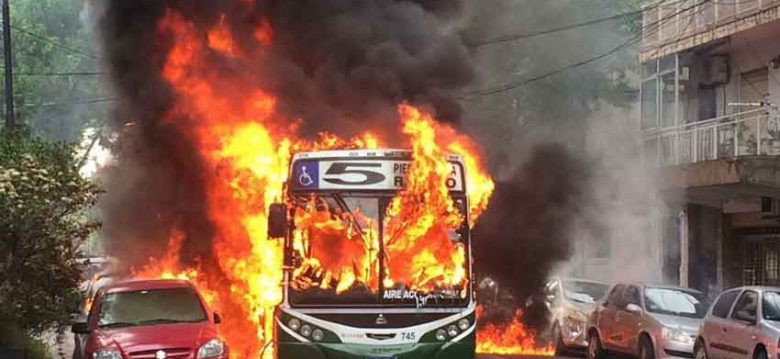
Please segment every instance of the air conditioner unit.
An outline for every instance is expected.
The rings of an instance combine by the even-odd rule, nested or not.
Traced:
[[[761,214],[762,218],[769,219],[780,219],[780,200],[770,197],[761,197]]]
[[[717,55],[709,57],[706,61],[702,82],[703,85],[710,86],[715,86],[727,84],[730,77],[729,57],[726,55]]]

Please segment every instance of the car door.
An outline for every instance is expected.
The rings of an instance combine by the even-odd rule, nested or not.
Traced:
[[[617,314],[617,327],[620,333],[618,336],[620,344],[621,350],[626,352],[633,353],[636,351],[639,331],[642,315],[638,313],[631,313],[626,308],[629,304],[633,304],[641,308],[641,291],[639,287],[635,285],[629,285],[624,292],[624,306]]]
[[[743,359],[749,359],[751,358],[758,339],[758,328],[756,324],[758,319],[758,311],[759,295],[756,291],[750,290],[744,290],[734,306],[728,319],[724,324],[722,331],[723,350],[726,354],[726,358]]]
[[[723,293],[716,299],[708,315],[703,322],[701,329],[700,334],[706,346],[708,359],[726,359],[730,354],[724,342],[724,337],[727,330],[725,326],[729,320],[730,312],[741,292],[741,289],[733,289]]]
[[[617,328],[617,313],[625,307],[623,304],[623,294],[625,290],[625,285],[619,284],[614,287],[601,310],[601,314],[599,317],[599,329],[601,333],[604,346],[609,349],[615,350],[620,348],[619,335],[619,331]]]

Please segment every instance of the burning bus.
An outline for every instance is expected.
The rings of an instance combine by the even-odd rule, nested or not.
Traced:
[[[470,248],[469,201],[464,157],[444,154],[442,158],[416,158],[411,151],[372,149],[355,150],[306,152],[295,154],[292,158],[283,203],[272,203],[269,214],[268,237],[284,242],[284,296],[275,314],[276,356],[285,359],[306,358],[473,358],[475,354],[475,299],[472,292]],[[444,186],[430,186],[438,181]],[[426,171],[414,170],[426,166]]]

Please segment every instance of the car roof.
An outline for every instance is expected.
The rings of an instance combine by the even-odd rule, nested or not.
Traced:
[[[614,285],[631,285],[638,286],[642,288],[648,288],[646,287],[654,288],[674,290],[685,291],[690,292],[697,293],[701,294],[701,292],[695,289],[677,286],[660,284],[641,282],[619,282]]]
[[[183,280],[161,279],[154,279],[152,280],[146,279],[140,280],[132,280],[122,281],[106,285],[102,288],[108,293],[114,293],[135,291],[148,290],[170,289],[181,288],[192,288],[192,284],[190,282]]]
[[[752,290],[761,292],[768,291],[773,291],[780,292],[780,287],[760,286],[744,286],[740,287],[736,287],[723,290],[723,292],[732,291]]]
[[[573,277],[556,277],[553,279],[557,279],[564,282],[582,282],[587,283],[602,284],[607,286],[610,285],[606,282],[597,280],[581,278]]]

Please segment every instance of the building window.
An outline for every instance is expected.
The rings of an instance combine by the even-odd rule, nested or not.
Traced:
[[[780,236],[769,236],[750,239],[746,242],[745,258],[743,269],[743,285],[776,286],[780,285]]]
[[[677,112],[679,102],[678,85],[678,59],[676,54],[650,61],[642,64],[642,73],[643,79],[641,87],[641,126],[643,130],[672,127],[678,125]]]

